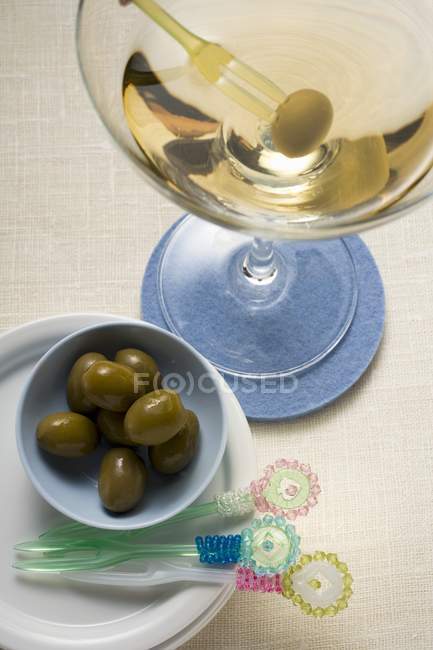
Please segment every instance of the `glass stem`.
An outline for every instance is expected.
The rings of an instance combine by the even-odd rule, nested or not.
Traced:
[[[264,283],[272,281],[275,277],[277,273],[277,269],[275,261],[275,256],[272,241],[265,240],[258,238],[254,238],[251,247],[244,260],[243,265],[243,271],[245,276],[251,281],[257,283]]]

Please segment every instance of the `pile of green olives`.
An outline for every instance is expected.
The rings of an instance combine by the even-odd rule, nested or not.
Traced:
[[[112,447],[105,453],[99,470],[98,491],[104,507],[113,513],[122,513],[133,509],[143,498],[148,478],[145,463],[135,450],[140,447],[148,447],[149,462],[156,471],[165,475],[175,474],[186,468],[196,454],[198,445],[200,424],[195,413],[185,409],[178,394],[162,387],[161,374],[157,364],[151,356],[139,349],[129,348],[118,351],[113,362],[101,353],[91,352],[84,354],[74,364],[67,380],[67,400],[71,411],[49,414],[38,423],[36,434],[39,446],[48,453],[67,458],[78,458],[90,454],[97,448],[102,436]]]

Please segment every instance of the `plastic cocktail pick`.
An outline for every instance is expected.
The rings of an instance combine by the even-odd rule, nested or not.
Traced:
[[[78,571],[109,568],[133,559],[175,557],[198,557],[202,564],[238,564],[253,571],[258,575],[271,575],[285,571],[296,562],[300,552],[299,547],[300,540],[293,525],[284,518],[267,515],[260,519],[254,519],[250,527],[246,528],[238,535],[229,535],[197,536],[194,545],[176,544],[142,544],[110,537],[100,537],[93,540],[88,538],[74,543],[60,543],[38,540],[30,549],[28,545],[16,545],[15,549],[20,552],[43,553],[43,557],[33,559],[16,561],[15,568],[25,571],[48,572]]]
[[[238,566],[234,569],[212,568],[178,565],[162,561],[152,561],[138,571],[130,570],[126,572],[114,571],[92,571],[65,573],[63,577],[76,582],[117,587],[149,588],[159,585],[183,582],[230,584],[239,591],[281,594],[301,609],[303,613],[318,618],[335,616],[346,608],[351,597],[353,580],[346,564],[340,561],[336,554],[318,551],[311,555],[304,555],[299,558],[297,564],[292,564],[286,572],[272,575],[257,575],[251,568]]]
[[[312,507],[316,506],[321,489],[317,477],[309,465],[295,460],[280,459],[265,468],[263,476],[251,483],[249,487],[223,493],[215,496],[214,500],[208,503],[191,506],[171,519],[147,528],[134,531],[119,532],[115,531],[110,533],[74,522],[53,528],[42,534],[40,539],[64,540],[73,541],[75,537],[109,535],[114,537],[125,536],[132,538],[139,537],[170,525],[205,516],[218,514],[224,517],[236,517],[252,513],[256,510],[263,513],[269,512],[278,516],[283,516],[292,521],[299,517],[307,515]],[[26,550],[23,544],[20,550]]]

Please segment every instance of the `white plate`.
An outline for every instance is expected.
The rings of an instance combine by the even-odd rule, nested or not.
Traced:
[[[2,496],[2,520],[0,540],[0,647],[6,650],[71,650],[87,648],[93,650],[145,650],[151,648],[172,649],[187,641],[206,625],[231,596],[232,588],[207,585],[171,586],[140,593],[68,583],[59,578],[50,579],[39,576],[17,576],[11,568],[14,543],[32,538],[62,518],[40,498],[26,477],[19,461],[15,441],[15,410],[22,386],[31,369],[43,353],[58,340],[78,329],[93,324],[122,319],[115,316],[100,314],[72,314],[30,323],[0,336],[0,492]],[[210,500],[215,493],[247,485],[256,475],[255,455],[250,429],[236,398],[228,391],[227,397],[230,425],[228,446],[221,467],[202,500]],[[196,534],[236,531],[240,526],[214,518],[205,518],[170,531],[181,542],[190,543]]]

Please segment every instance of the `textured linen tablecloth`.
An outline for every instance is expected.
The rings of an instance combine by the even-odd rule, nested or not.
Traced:
[[[310,417],[291,423],[253,425],[259,468],[285,454],[309,462],[318,472],[324,489],[320,504],[298,528],[305,533],[306,550],[334,550],[349,563],[355,578],[355,591],[350,608],[336,619],[317,621],[302,614],[282,598],[250,594],[236,594],[212,623],[185,647],[189,649],[392,650],[431,650],[433,646],[433,499],[432,384],[433,348],[432,324],[433,310],[433,203],[427,204],[398,222],[365,235],[382,273],[387,295],[386,337],[374,364],[357,386],[330,408]],[[67,312],[97,311],[139,316],[139,288],[144,267],[155,243],[182,212],[147,186],[106,135],[87,98],[77,70],[73,37],[76,3],[65,0],[0,0],[0,326],[3,330],[34,319]]]

